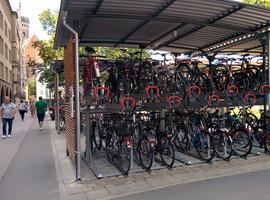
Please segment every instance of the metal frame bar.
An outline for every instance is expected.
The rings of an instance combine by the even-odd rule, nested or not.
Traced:
[[[118,47],[119,45],[120,44],[124,42],[131,36],[144,26],[151,21],[151,19],[147,19],[136,27],[125,36],[124,37],[124,38],[117,43],[114,47]],[[175,0],[170,0],[169,2],[155,13],[152,16],[152,18],[156,18],[158,16],[169,7],[175,2],[177,1]]]
[[[209,22],[194,20],[187,19],[171,18],[163,18],[165,17],[160,18],[148,17],[142,16],[122,15],[117,15],[95,14],[97,15],[92,14],[88,13],[90,14],[85,14],[85,17],[91,18],[116,19],[138,20],[147,20],[156,22],[173,23],[179,24],[180,23],[184,23],[196,25],[205,26],[209,26],[218,28],[229,29],[235,31],[241,31],[246,33],[250,33],[253,32],[246,28],[240,28],[236,26],[232,25],[214,24],[209,23]]]
[[[97,14],[97,13],[99,10],[104,0],[98,0],[98,1],[93,12],[94,15]],[[79,34],[79,38],[81,38],[85,32],[91,20],[88,20],[87,22],[83,27]]]
[[[157,50],[165,46],[167,46],[172,43],[196,32],[200,30],[205,27],[204,25],[200,25],[194,29],[190,30],[185,33],[173,38],[170,40],[162,44],[157,46],[154,50]],[[221,15],[219,15],[213,18],[208,20],[209,25],[210,24],[213,24],[218,21],[238,11],[245,7],[245,5],[239,5],[233,8],[234,9],[229,10]]]

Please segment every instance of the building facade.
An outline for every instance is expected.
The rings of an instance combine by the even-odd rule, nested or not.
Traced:
[[[0,93],[1,97],[0,99],[0,103],[4,102],[3,101],[4,96],[8,96],[13,99],[13,81],[12,62],[12,33],[11,35],[12,21],[13,17],[17,18],[17,16],[16,12],[13,12],[10,4],[8,0],[1,0],[0,3]]]

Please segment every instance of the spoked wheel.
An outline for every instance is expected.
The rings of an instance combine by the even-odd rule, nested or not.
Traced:
[[[60,131],[64,130],[65,128],[65,122],[63,118],[61,116],[59,123],[59,127]]]
[[[232,140],[231,138],[221,131],[217,131],[213,133],[215,145],[215,151],[218,157],[226,160],[230,159],[233,153],[233,149]]]
[[[100,150],[102,145],[102,138],[100,136],[101,132],[101,128],[100,127],[99,122],[95,122],[93,125],[93,130],[94,130],[92,139],[93,145],[94,147],[95,145],[96,149]]]
[[[245,157],[251,152],[252,148],[252,140],[250,136],[246,130],[244,129],[238,129],[233,132],[233,144],[234,152],[238,155],[242,157]]]
[[[105,146],[107,160],[111,163],[113,162],[114,152],[114,141],[112,135],[112,133],[110,132],[108,132],[106,138],[106,148]]]
[[[175,159],[175,154],[173,146],[171,142],[167,137],[163,136],[159,139],[158,143],[159,147],[159,151],[162,162],[168,167],[172,167],[174,163]]]
[[[176,145],[177,150],[184,153],[185,152],[185,148],[187,143],[187,136],[185,128],[184,128],[180,126],[176,126],[174,141],[175,147]]]
[[[140,163],[144,169],[149,170],[151,169],[153,163],[154,153],[154,149],[152,148],[150,143],[147,137],[144,137],[143,139],[142,137],[138,144],[138,152]]]
[[[208,132],[203,130],[202,130],[199,132],[201,133],[196,136],[196,149],[198,154],[202,161],[209,162],[214,158],[215,154],[215,145],[213,136]]]
[[[129,149],[126,142],[120,142],[119,145],[118,153],[120,166],[121,170],[123,174],[124,175],[128,175],[131,165],[131,152],[130,147]]]
[[[268,135],[265,140],[265,147],[268,153],[269,152],[270,154],[270,135]]]

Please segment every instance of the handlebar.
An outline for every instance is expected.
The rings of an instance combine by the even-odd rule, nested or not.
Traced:
[[[134,109],[136,105],[136,100],[132,97],[123,97],[125,98],[121,98],[120,102],[120,106],[122,110],[123,109],[125,108],[125,104],[127,101],[131,101],[132,105],[131,103],[131,108]]]
[[[145,89],[146,92],[146,96],[149,97],[150,96],[149,91],[151,89],[156,91],[155,95],[158,96],[159,96],[160,92],[160,89],[158,87],[154,86],[149,86]]]

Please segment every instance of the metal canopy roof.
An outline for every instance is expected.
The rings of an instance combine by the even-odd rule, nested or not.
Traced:
[[[225,0],[129,0],[61,0],[60,15],[67,10],[67,23],[76,30],[79,34],[80,43],[95,46],[126,47],[141,47],[158,50],[164,50],[182,52],[210,52],[219,51],[229,48],[233,46],[245,43],[245,45],[235,49],[241,51],[261,46],[257,38],[260,33],[268,30],[270,23],[270,10],[261,7],[243,4],[235,1]],[[70,35],[69,31],[63,27],[61,17],[59,17],[55,42],[55,47],[65,46]]]

